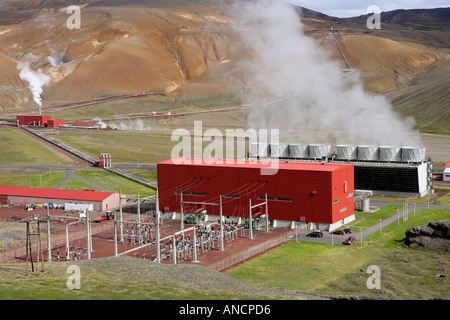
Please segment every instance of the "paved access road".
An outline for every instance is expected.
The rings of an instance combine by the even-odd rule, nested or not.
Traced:
[[[333,234],[327,231],[323,231],[323,238],[306,237],[306,235],[313,231],[305,231],[298,234],[297,239],[304,241],[309,241],[326,243],[341,244],[350,236],[354,236],[357,242],[355,245],[360,245],[361,241],[365,238],[376,232],[380,232],[380,223],[376,223],[370,227],[366,228],[361,232],[352,233],[352,234],[339,235]],[[381,221],[381,230],[385,227],[393,223],[397,223],[398,220],[401,225],[402,221],[402,217],[408,213],[409,219],[413,219],[414,205],[410,203],[408,210],[402,210],[387,218]],[[391,202],[373,201],[372,205],[379,207],[383,207],[389,205],[399,205],[399,209],[404,203]],[[449,215],[450,213],[450,206],[434,205],[429,205],[430,209],[434,208],[449,209]],[[429,208],[427,204],[416,204],[416,210]]]

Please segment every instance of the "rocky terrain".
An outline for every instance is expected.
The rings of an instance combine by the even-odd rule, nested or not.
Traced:
[[[416,227],[409,229],[405,232],[406,236],[402,241],[406,246],[411,247],[421,247],[444,248],[445,251],[450,251],[450,220],[440,220],[438,221],[433,221],[423,226]]]

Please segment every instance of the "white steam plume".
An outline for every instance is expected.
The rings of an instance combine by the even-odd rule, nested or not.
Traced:
[[[253,1],[237,1],[235,7],[231,7],[234,27],[251,51],[252,57],[239,66],[246,85],[243,91],[245,103],[251,104],[249,115],[249,126],[253,128],[276,128],[284,131],[307,132],[325,132],[334,136],[336,143],[345,144],[416,145],[421,144],[419,135],[412,130],[413,120],[404,121],[393,111],[391,105],[384,96],[364,93],[363,85],[356,72],[351,77],[342,78],[341,66],[330,58],[329,54],[311,39],[304,35],[300,22],[300,18],[294,7],[282,1],[270,0],[257,0]]]
[[[54,57],[52,56],[48,56],[47,59],[48,61],[53,67],[58,68],[64,64],[64,62],[62,60],[59,56]]]
[[[134,121],[121,122],[116,124],[110,124],[110,127],[113,129],[125,131],[153,131],[152,127],[149,125],[145,125],[145,123],[140,119],[138,119]]]
[[[23,81],[27,81],[29,84],[29,88],[33,95],[33,99],[40,108],[42,106],[42,102],[41,95],[43,91],[42,87],[50,82],[50,77],[41,72],[40,68],[36,73],[30,70],[29,63],[23,65],[18,63],[17,67],[20,71],[19,76]]]
[[[53,67],[58,68],[64,64],[63,60],[62,59],[57,53],[56,49],[54,49],[51,45],[49,40],[46,40],[46,43],[48,48],[50,52],[50,56],[47,57],[48,62],[53,66]]]

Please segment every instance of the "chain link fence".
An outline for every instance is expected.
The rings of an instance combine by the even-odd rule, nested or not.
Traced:
[[[0,252],[0,263],[23,263],[26,255],[26,244],[12,249]],[[92,235],[111,230],[115,227],[113,221],[106,221],[100,224],[91,224],[91,229]],[[86,238],[86,227],[79,225],[80,230],[73,231],[73,226],[69,226],[69,243],[85,238]],[[66,245],[66,234],[65,233],[53,234],[51,236],[51,245],[52,249]],[[47,260],[47,233],[41,232],[41,246],[42,250],[45,254],[44,258]],[[37,237],[33,236],[31,237],[32,243],[31,248],[34,258],[36,256],[38,249]],[[41,229],[46,230],[46,223],[41,223]]]
[[[300,230],[294,229],[283,233],[279,235],[274,238],[261,243],[239,253],[237,253],[221,260],[207,267],[217,271],[221,271],[225,269],[243,261],[259,254],[278,245],[288,241],[290,237],[294,236]]]

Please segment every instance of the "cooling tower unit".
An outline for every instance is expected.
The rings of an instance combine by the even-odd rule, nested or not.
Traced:
[[[289,157],[292,158],[305,159],[309,157],[308,146],[309,145],[303,144],[289,144]]]
[[[331,145],[319,144],[311,144],[308,146],[309,150],[309,158],[317,159],[321,159],[323,157],[327,157],[330,155],[331,151]]]
[[[358,152],[357,146],[347,145],[337,145],[337,155],[336,159],[339,160],[357,160],[357,156]]]
[[[398,162],[402,161],[402,148],[400,147],[386,146],[380,146],[379,149],[379,159],[380,161],[389,162]]]
[[[258,155],[258,144],[256,143],[251,143],[250,145],[249,156],[252,158],[256,158]]]
[[[288,158],[289,156],[289,147],[287,144],[273,143],[271,144],[270,145],[270,157],[275,158]]]
[[[358,146],[358,160],[363,161],[375,161],[379,160],[379,150],[378,146]]]
[[[258,143],[257,146],[257,153],[258,157],[262,158],[266,158],[269,157],[270,152],[269,145],[268,143]]]
[[[403,147],[402,150],[402,161],[407,162],[421,162],[425,161],[425,154],[426,148],[424,147]]]

